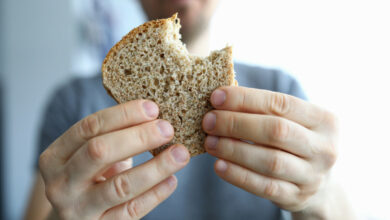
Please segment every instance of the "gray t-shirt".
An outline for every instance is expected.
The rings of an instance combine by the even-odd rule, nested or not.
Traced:
[[[178,186],[174,194],[146,216],[144,219],[184,219],[188,220],[211,219],[221,219],[225,220],[234,219],[257,219],[276,220],[281,218],[281,210],[269,201],[258,197],[224,181],[215,174],[213,167],[215,159],[207,153],[193,158],[190,163],[182,170],[177,173]],[[102,85],[101,75],[89,78],[77,78],[59,88],[54,94],[49,102],[44,115],[39,140],[39,153],[43,152],[51,143],[72,125],[87,115],[116,104],[112,98],[108,95]],[[258,88],[290,94],[306,100],[304,92],[296,80],[290,76],[277,70],[258,67],[235,62],[236,78],[240,86]],[[135,166],[153,157],[148,152],[134,157]]]

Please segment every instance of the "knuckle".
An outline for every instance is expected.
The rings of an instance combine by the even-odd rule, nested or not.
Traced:
[[[169,174],[178,166],[177,164],[172,157],[168,154],[161,154],[161,155],[156,162],[157,163],[153,163],[153,170],[156,175],[161,176],[165,176]],[[153,179],[152,176],[146,176],[148,180],[152,180]]]
[[[280,188],[277,182],[273,180],[270,180],[265,184],[264,189],[264,193],[265,197],[269,198],[273,198],[278,196],[280,189]]]
[[[286,140],[289,135],[290,131],[289,125],[284,121],[281,119],[275,119],[271,127],[271,134],[270,138],[271,142],[282,143]]]
[[[320,156],[322,156],[322,151],[324,150],[320,149],[324,146],[317,145],[313,145],[310,149],[309,147],[309,154],[310,156],[308,157],[312,158],[316,158]]]
[[[284,161],[283,157],[280,154],[280,153],[275,152],[270,158],[269,162],[268,163],[267,169],[268,174],[275,175],[277,176],[282,175],[284,168],[285,168]]]
[[[327,167],[331,167],[336,163],[338,156],[337,148],[336,147],[335,143],[330,143],[324,148],[326,149],[324,153],[323,154],[323,159],[324,159],[327,166]]]
[[[324,127],[329,129],[331,132],[336,133],[338,132],[339,128],[339,120],[337,116],[333,113],[329,111],[325,110],[322,115],[321,126],[325,126]]]
[[[282,116],[288,114],[288,113],[290,109],[290,100],[288,95],[281,93],[273,93],[273,94],[270,99],[270,109],[271,113],[277,115]]]
[[[125,104],[123,105],[119,105],[121,106],[120,108],[121,112],[122,120],[127,122],[130,121],[131,117],[129,110],[127,109],[130,109],[126,106],[129,106]]]
[[[238,103],[240,103],[239,105],[240,109],[245,109],[245,107],[250,103],[248,103],[250,99],[248,92],[243,88],[240,87],[238,91],[242,94],[240,94],[241,100],[242,101]]]
[[[154,189],[150,192],[152,192],[152,196],[156,199],[153,199],[158,202],[156,203],[159,203],[164,200],[166,196],[165,197],[165,193],[163,193],[159,190],[158,189]]]
[[[131,201],[127,203],[126,210],[129,218],[132,219],[137,219],[141,217],[140,214],[141,204],[135,200],[131,200]]]
[[[149,143],[151,138],[158,138],[162,136],[156,133],[153,133],[153,130],[156,131],[157,129],[141,129],[141,127],[133,130],[136,132],[134,136],[138,139],[141,144],[147,144]],[[156,123],[154,126],[156,126],[157,127]],[[152,133],[154,134],[151,134]]]
[[[91,137],[93,137],[99,134],[101,127],[101,120],[99,114],[95,113],[93,114],[88,116],[81,121],[80,130],[80,134],[81,134],[83,138],[87,139]]]
[[[132,197],[131,182],[129,178],[125,175],[120,175],[116,177],[115,178],[112,183],[114,188],[115,196],[120,199],[126,199]]]
[[[234,114],[229,114],[227,119],[228,121],[228,125],[227,130],[228,128],[227,132],[229,136],[232,136],[240,130],[240,126],[239,121]]]
[[[240,152],[238,151],[234,145],[235,145],[235,141],[233,139],[229,138],[221,138],[222,143],[221,143],[223,146],[222,150],[220,147],[219,149],[224,152],[222,153],[225,154],[227,158],[241,158],[240,156]]]
[[[250,185],[249,174],[249,172],[247,171],[245,172],[244,172],[240,179],[241,185],[244,186]]]
[[[90,159],[95,162],[99,162],[104,161],[107,156],[108,152],[107,153],[108,148],[106,148],[103,138],[97,137],[96,138],[90,139],[87,143],[87,154]]]

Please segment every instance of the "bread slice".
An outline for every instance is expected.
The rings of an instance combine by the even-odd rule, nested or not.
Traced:
[[[167,120],[173,125],[175,132],[172,142],[150,152],[156,155],[170,145],[176,143],[184,144],[188,149],[192,157],[205,152],[203,145],[206,134],[202,130],[202,119],[205,113],[212,109],[209,99],[212,91],[221,86],[235,85],[231,47],[227,47],[219,51],[214,51],[207,57],[203,58],[190,55],[185,46],[180,40],[179,30],[181,26],[177,13],[170,18],[150,21],[134,29],[129,33],[109,51],[102,65],[103,84],[107,91],[118,103],[122,103],[138,99],[147,99],[155,101],[159,105],[160,113],[159,118]]]

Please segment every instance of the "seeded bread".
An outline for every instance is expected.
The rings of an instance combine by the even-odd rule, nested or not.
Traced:
[[[221,86],[235,85],[232,56],[232,47],[227,47],[218,51],[213,51],[209,56],[204,58],[190,55],[185,46],[180,40],[180,21],[176,13],[170,18],[150,21],[134,29],[129,33],[109,51],[102,65],[103,84],[107,91],[118,103],[122,103],[138,99],[147,99],[155,101],[159,106],[160,111],[159,118],[167,120],[173,125],[175,132],[173,140],[168,144],[151,151],[152,155],[156,155],[167,147],[175,143],[180,143],[186,145],[192,157],[205,152],[203,145],[206,134],[202,130],[202,119],[205,113],[212,109],[209,99],[212,91]]]

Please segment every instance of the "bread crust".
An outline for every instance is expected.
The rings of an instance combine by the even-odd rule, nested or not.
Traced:
[[[184,119],[188,119],[184,124],[189,127],[183,127],[180,121],[180,127],[177,121],[174,117],[178,110],[175,110],[180,106],[174,106],[175,109],[167,109],[167,105],[163,102],[157,103],[160,107],[160,113],[159,118],[167,120],[171,122],[175,129],[175,135],[173,141],[170,143],[150,151],[155,156],[172,144],[181,143],[187,147],[190,153],[191,157],[204,153],[205,151],[203,144],[206,134],[202,131],[201,124],[201,117],[213,108],[209,100],[212,90],[220,86],[237,85],[234,74],[232,56],[232,47],[229,46],[219,51],[212,52],[209,57],[202,58],[189,55],[181,41],[178,49],[173,51],[179,52],[181,57],[184,61],[184,66],[188,65],[192,66],[192,71],[197,71],[198,76],[193,72],[185,76],[197,78],[201,73],[200,70],[204,71],[208,74],[219,74],[219,77],[212,75],[206,87],[201,86],[199,81],[197,86],[200,91],[190,94],[186,93],[184,99],[189,98],[196,104],[200,105],[199,109],[194,110],[192,105],[187,114],[181,115],[178,113],[180,120]],[[120,53],[121,50],[138,39],[137,37],[150,32],[150,28],[162,29],[168,25],[178,26],[179,19],[176,14],[169,18],[150,21],[132,30],[126,35],[116,44],[111,48],[103,62],[102,67],[102,71],[103,85],[109,95],[118,103],[122,103],[130,100],[122,95],[118,91],[117,85],[113,86],[109,81],[119,79],[111,76],[119,73],[113,72],[110,66]],[[175,76],[176,72],[171,72],[166,76],[170,82]],[[192,112],[197,111],[198,117],[186,117]],[[137,75],[132,78],[127,80],[134,81],[138,80]],[[171,42],[165,46],[169,49],[173,46]],[[132,97],[147,99],[151,97],[139,97],[138,95]],[[199,101],[195,98],[193,98],[197,95],[201,97]],[[184,48],[185,59],[182,53]],[[204,64],[207,70],[202,69]],[[168,93],[164,94],[158,93],[161,95],[168,95]],[[144,90],[150,89],[145,86]],[[179,99],[184,98],[180,95]],[[145,49],[155,51],[149,48]],[[166,54],[167,57],[172,54]],[[193,124],[188,124],[192,121]],[[203,80],[201,83],[205,83]]]
[[[178,18],[177,17],[178,13],[176,13],[171,17],[166,19],[162,19],[152,20],[145,23],[133,29],[118,42],[110,49],[105,58],[103,62],[101,70],[102,72],[102,79],[106,78],[107,72],[107,65],[106,67],[107,62],[111,59],[120,48],[126,44],[126,41],[134,38],[140,33],[152,26],[156,27],[158,26],[162,26],[168,22],[169,20],[173,21]],[[119,104],[121,102],[115,97],[114,97],[111,91],[111,88],[107,87],[103,82],[103,85],[109,95]]]

